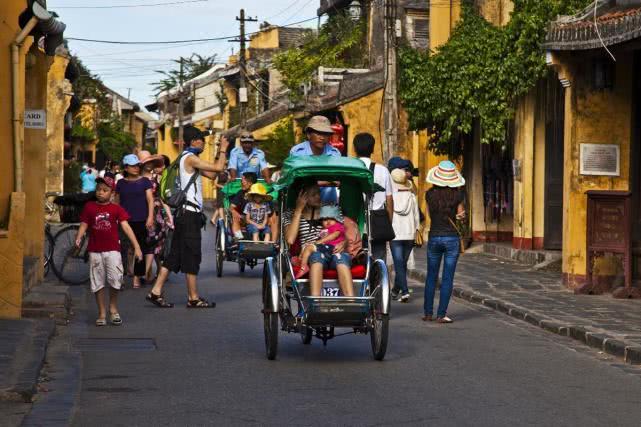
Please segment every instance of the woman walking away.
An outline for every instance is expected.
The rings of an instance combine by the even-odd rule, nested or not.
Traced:
[[[133,154],[129,154],[123,158],[123,162],[125,169],[126,177],[118,182],[116,186],[116,202],[122,206],[130,217],[129,223],[141,247],[144,257],[153,253],[153,248],[149,248],[147,241],[148,230],[152,230],[154,225],[154,201],[152,191],[152,184],[150,180],[142,176],[141,163],[137,155]],[[141,282],[141,278],[145,276],[146,270],[145,259],[141,260],[136,260],[134,264],[134,271],[133,288],[140,288]]]
[[[394,286],[392,290],[392,297],[404,303],[409,302],[409,292],[407,284],[407,266],[410,255],[413,249],[416,235],[420,225],[418,204],[416,196],[412,191],[412,186],[406,175],[405,170],[401,169],[394,169],[391,173],[394,191],[393,195],[394,203],[394,210],[392,224],[395,234],[395,239],[390,242],[390,246],[394,264],[395,274]]]
[[[442,258],[444,259],[439,302],[436,320],[440,323],[452,323],[452,319],[447,316],[447,310],[453,287],[453,281],[460,250],[460,242],[458,232],[455,225],[455,220],[465,217],[464,202],[464,193],[460,187],[465,186],[465,181],[451,161],[442,161],[428,172],[427,182],[434,185],[426,194],[427,208],[431,221],[427,251],[428,265],[424,302],[424,321],[431,321],[433,317],[433,308],[436,284],[439,273]]]

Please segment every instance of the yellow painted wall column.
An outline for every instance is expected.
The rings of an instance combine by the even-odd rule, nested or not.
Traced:
[[[46,176],[47,172],[45,167],[47,150],[46,129],[24,129],[24,187],[26,195],[26,211],[24,240],[25,238],[24,255],[41,258],[43,253],[44,207],[44,196]],[[26,81],[25,92],[25,110],[47,110],[47,79],[50,60],[40,52],[35,43],[26,57],[26,73],[28,77]],[[40,280],[43,274],[42,262],[37,262],[39,269],[37,276]],[[47,120],[54,119],[47,116]]]
[[[0,281],[0,318],[20,318],[22,307],[23,281],[23,257],[25,224],[24,224],[26,200],[25,193],[17,193],[13,192],[10,197],[9,203],[8,230],[0,230],[0,277],[3,277]]]
[[[47,140],[46,169],[46,179],[45,192],[63,192],[64,165],[64,117],[69,106],[71,97],[67,94],[71,93],[72,89],[71,83],[65,79],[65,73],[69,60],[66,56],[55,56],[48,74],[47,119],[47,127],[46,136]]]
[[[545,161],[546,143],[546,106],[540,95],[542,91],[539,91],[539,96],[537,96],[537,102],[535,114],[534,143],[534,162],[533,207],[532,247],[537,250],[543,249],[545,228],[545,185],[546,181],[545,177],[546,165]]]
[[[517,108],[515,120],[515,137],[514,158],[520,162],[521,168],[520,180],[515,177],[514,184],[514,214],[513,237],[513,247],[517,249],[532,249],[533,223],[534,169],[534,137],[535,129],[534,122],[536,99],[534,91],[530,93],[522,99]]]

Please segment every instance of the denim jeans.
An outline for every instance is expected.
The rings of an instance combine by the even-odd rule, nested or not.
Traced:
[[[428,243],[427,249],[428,269],[425,288],[424,303],[424,315],[433,315],[433,307],[435,294],[436,284],[439,273],[442,257],[444,260],[437,317],[445,317],[453,289],[453,280],[459,254],[459,248],[460,242],[458,236],[441,236],[439,237],[430,237]]]
[[[335,269],[339,265],[344,265],[350,268],[351,266],[351,256],[347,253],[332,254],[329,256],[321,251],[316,251],[311,254],[309,260],[309,264],[321,263],[324,269]]]
[[[390,242],[390,246],[393,259],[395,272],[394,289],[401,291],[402,294],[407,294],[409,293],[407,285],[407,266],[408,260],[414,246],[414,240],[394,240]]]
[[[386,252],[387,242],[381,241],[375,241],[377,242],[372,242],[371,245],[372,252],[371,254],[374,259],[382,259],[385,263],[386,259]]]

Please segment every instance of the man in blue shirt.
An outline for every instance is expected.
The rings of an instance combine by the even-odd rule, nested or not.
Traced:
[[[310,120],[306,128],[307,140],[294,146],[290,151],[290,156],[307,156],[326,155],[330,156],[341,157],[340,151],[331,145],[329,141],[334,132],[332,128],[329,119],[323,116],[313,116]],[[337,203],[338,199],[335,187],[321,187],[321,201],[326,204],[333,203]]]
[[[270,183],[270,176],[267,162],[263,151],[255,147],[255,141],[251,133],[243,130],[240,135],[240,142],[241,146],[233,149],[230,154],[229,162],[230,178],[235,179],[242,176],[246,172],[250,172],[254,173],[258,176],[262,175],[266,182]]]

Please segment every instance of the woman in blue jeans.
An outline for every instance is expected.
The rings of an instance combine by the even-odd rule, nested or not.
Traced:
[[[459,255],[460,245],[459,235],[455,225],[456,220],[465,217],[464,200],[465,196],[462,188],[465,184],[465,181],[451,161],[442,161],[428,172],[427,179],[433,186],[426,194],[427,207],[431,222],[427,249],[428,267],[424,300],[424,315],[421,320],[428,321],[433,320],[433,310],[436,285],[442,258],[443,260],[443,272],[441,281],[440,296],[436,320],[440,323],[453,323],[452,319],[446,315],[453,288],[454,275]]]

